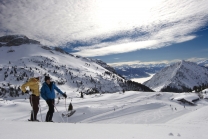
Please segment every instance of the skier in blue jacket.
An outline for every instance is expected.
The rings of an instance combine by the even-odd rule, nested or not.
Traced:
[[[46,116],[46,120],[44,121],[49,122],[53,122],[52,119],[54,111],[54,105],[55,93],[54,89],[59,93],[63,95],[66,99],[67,97],[67,95],[62,92],[55,84],[54,82],[51,82],[51,80],[49,76],[45,76],[45,81],[42,86],[41,91],[41,97],[45,100],[48,105],[49,109]]]

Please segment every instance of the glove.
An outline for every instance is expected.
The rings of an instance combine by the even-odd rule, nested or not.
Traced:
[[[62,95],[66,98],[67,98],[67,95],[65,94]]]
[[[32,95],[32,92],[30,90],[29,94]]]

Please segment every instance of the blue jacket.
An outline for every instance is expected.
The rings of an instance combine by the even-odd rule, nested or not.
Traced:
[[[56,86],[54,82],[51,82],[52,86],[51,84],[51,91],[50,89],[46,82],[45,81],[42,85],[41,92],[41,97],[45,100],[51,99],[55,99],[55,93],[54,89],[59,93],[63,95],[64,93]]]

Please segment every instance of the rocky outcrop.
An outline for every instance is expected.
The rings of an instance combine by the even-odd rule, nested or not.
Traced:
[[[68,53],[62,49],[58,47],[55,47],[54,50],[59,52],[63,54],[70,54]]]
[[[92,61],[93,61],[99,65],[110,71],[114,73],[116,73],[115,69],[112,67],[108,65],[104,62],[100,60],[96,59],[92,59]]]
[[[27,37],[23,35],[6,35],[8,36],[4,36],[0,37],[0,46],[18,46],[24,44],[40,44],[40,42],[35,40],[30,39]]]

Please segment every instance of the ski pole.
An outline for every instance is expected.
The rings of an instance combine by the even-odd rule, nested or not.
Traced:
[[[67,110],[66,103],[66,99],[65,97],[65,103],[66,113],[67,115]],[[67,117],[67,124],[68,122],[68,115]]]
[[[43,122],[41,110],[41,107],[39,103],[40,112],[41,118],[41,122]]]
[[[65,99],[65,106],[67,112],[66,101],[66,97]]]
[[[53,104],[59,115],[64,123],[65,123],[65,122],[61,116],[58,110],[54,104]]]
[[[31,93],[30,97],[31,95],[31,99],[32,109],[33,120],[34,122],[34,113],[33,102],[33,98]],[[32,119],[31,118],[31,120],[32,120]]]

